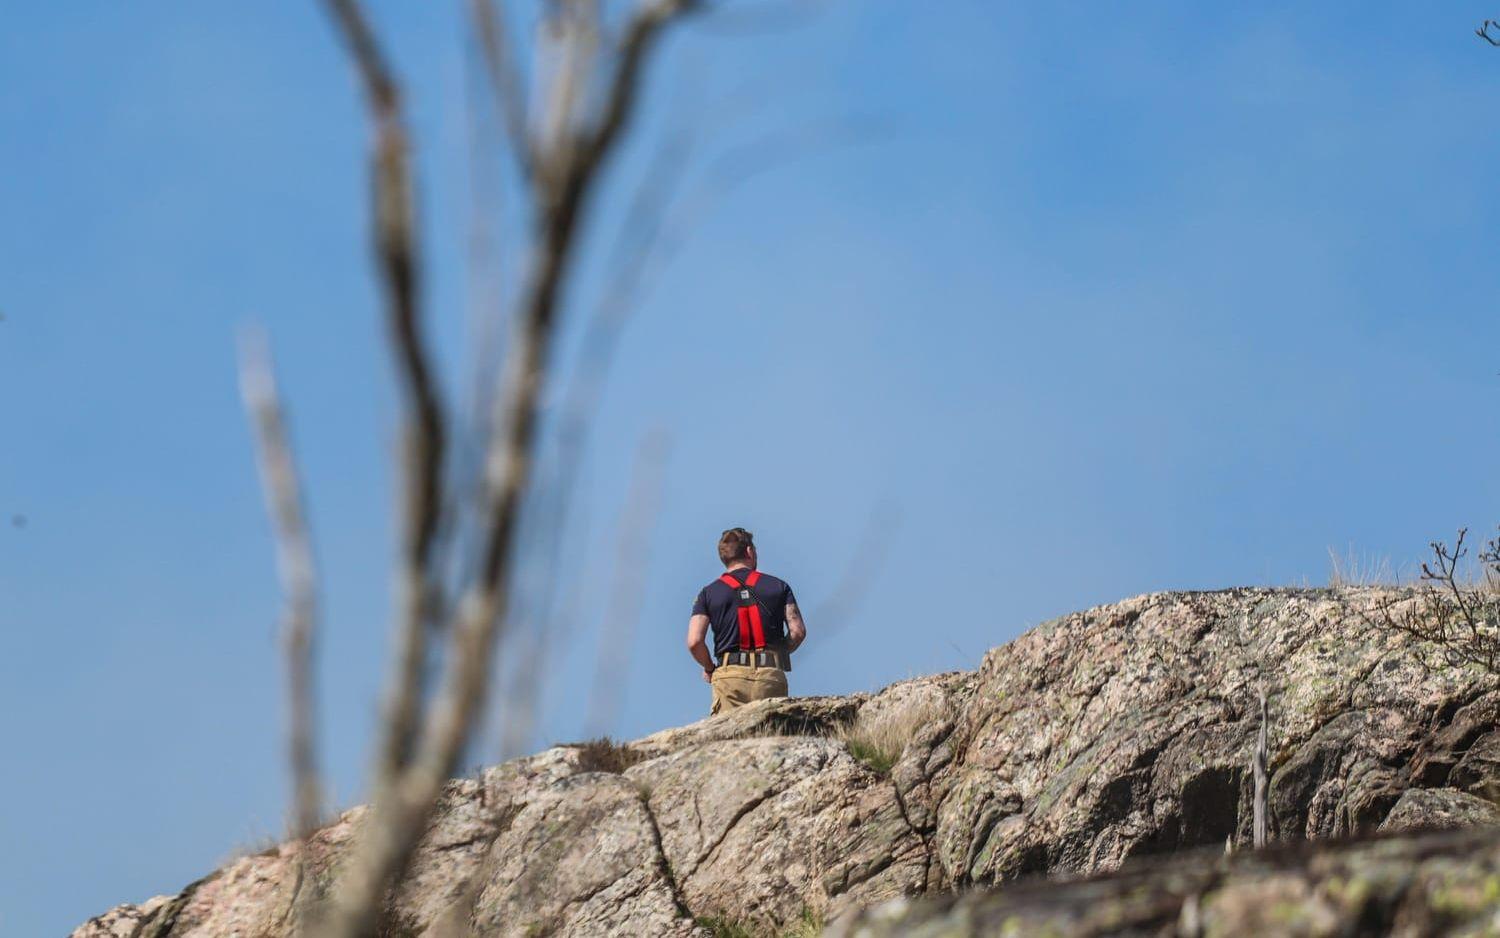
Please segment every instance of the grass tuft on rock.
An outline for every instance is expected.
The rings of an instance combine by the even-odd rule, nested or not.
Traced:
[[[706,929],[713,938],[763,938],[745,925],[717,916],[700,916],[695,918],[695,923],[702,928]]]
[[[619,743],[607,736],[603,736],[592,740],[571,745],[579,752],[579,768],[585,772],[601,772],[619,774],[644,759],[644,755],[624,743]]]
[[[823,932],[824,924],[819,916],[805,907],[797,922],[788,930],[779,933],[762,931],[748,925],[718,916],[698,916],[694,921],[699,927],[708,931],[712,938],[818,938]]]
[[[888,774],[919,730],[938,717],[936,707],[919,705],[871,716],[864,712],[852,722],[841,727],[834,736],[843,742],[853,757],[879,775]]]
[[[799,920],[790,930],[783,933],[782,938],[817,938],[823,933],[824,923],[821,917],[805,907]]]
[[[844,739],[849,752],[857,760],[879,775],[887,775],[903,752],[905,748],[884,748],[875,742],[855,737]]]

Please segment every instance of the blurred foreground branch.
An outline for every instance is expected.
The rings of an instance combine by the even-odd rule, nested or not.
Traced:
[[[293,836],[302,842],[321,821],[321,800],[315,731],[316,716],[313,647],[317,617],[317,576],[300,483],[266,338],[260,331],[248,331],[242,336],[240,374],[242,398],[254,432],[264,496],[273,525],[278,570],[285,601],[282,637],[286,658],[288,694],[289,759],[294,797]]]
[[[385,738],[375,780],[377,792],[394,785],[410,758],[422,704],[427,625],[441,601],[440,581],[435,571],[442,506],[442,477],[447,427],[423,333],[414,188],[399,87],[356,0],[328,0],[331,12],[342,29],[364,87],[375,134],[371,163],[372,235],[385,293],[388,337],[397,367],[403,411],[402,454],[401,541],[396,579],[397,614],[395,666],[387,694],[384,716]]]
[[[528,261],[516,300],[516,327],[482,455],[482,501],[475,563],[444,623],[446,674],[433,702],[423,708],[426,624],[439,608],[443,457],[446,425],[421,335],[412,182],[397,84],[358,0],[323,0],[344,39],[366,91],[374,133],[372,212],[376,245],[386,290],[390,340],[399,366],[405,410],[401,507],[403,534],[398,570],[397,664],[386,715],[387,735],[371,808],[327,907],[313,924],[321,935],[353,938],[377,933],[383,897],[402,876],[445,782],[454,772],[488,696],[493,654],[510,607],[518,525],[535,464],[542,392],[580,229],[602,169],[631,123],[648,57],[666,25],[701,6],[703,0],[646,0],[627,16],[610,48],[600,49],[606,35],[598,5],[585,2],[562,4],[552,14],[560,64],[540,96],[550,110],[532,125],[524,114],[523,86],[503,31],[503,11],[476,4],[474,21],[505,119],[510,144],[524,168],[523,194],[532,217]]]

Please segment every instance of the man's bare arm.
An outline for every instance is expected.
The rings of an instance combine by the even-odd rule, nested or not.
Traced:
[[[788,631],[788,651],[795,651],[806,638],[806,628],[799,610],[798,606],[794,601],[786,604],[784,612]]]
[[[690,617],[687,635],[687,647],[694,660],[698,662],[703,670],[704,681],[710,681],[715,665],[705,640],[710,623],[708,615],[697,614]]]

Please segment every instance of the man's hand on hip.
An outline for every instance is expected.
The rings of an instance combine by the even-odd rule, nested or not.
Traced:
[[[702,672],[705,683],[712,683],[712,676],[714,672],[715,668],[704,668]]]

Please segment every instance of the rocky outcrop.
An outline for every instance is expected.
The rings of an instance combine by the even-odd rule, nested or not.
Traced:
[[[1112,871],[1137,858],[1249,840],[1252,783],[1247,769],[1258,726],[1257,692],[1270,695],[1271,834],[1282,843],[1409,827],[1488,821],[1500,792],[1500,697],[1483,674],[1426,671],[1404,637],[1371,627],[1368,614],[1386,594],[1368,590],[1238,590],[1150,595],[1054,620],[989,653],[978,670],[902,682],[873,695],[770,701],[630,743],[628,757],[602,763],[580,747],[559,747],[450,784],[407,884],[388,901],[393,934],[695,935],[706,918],[776,935],[808,919],[833,920],[899,897],[950,894],[1039,874],[1087,875]],[[356,808],[317,834],[301,875],[289,846],[234,862],[174,896],[119,908],[81,926],[74,936],[285,935],[295,917],[324,895],[364,813]],[[1209,864],[1209,873],[1234,881],[1240,868]]]
[[[1500,849],[1491,830],[1346,842],[1313,850],[1309,844],[1227,856],[1197,851],[1179,857],[1132,863],[1122,872],[1076,881],[1033,881],[1006,888],[919,900],[896,899],[833,923],[824,938],[977,938],[981,936],[1065,936],[1144,935],[1186,938],[1238,938],[1242,936],[1475,936],[1495,934],[1500,905]]]
[[[1500,824],[1500,807],[1493,803],[1454,789],[1409,789],[1402,794],[1380,827],[1381,831],[1398,830],[1431,830],[1469,827]]]

